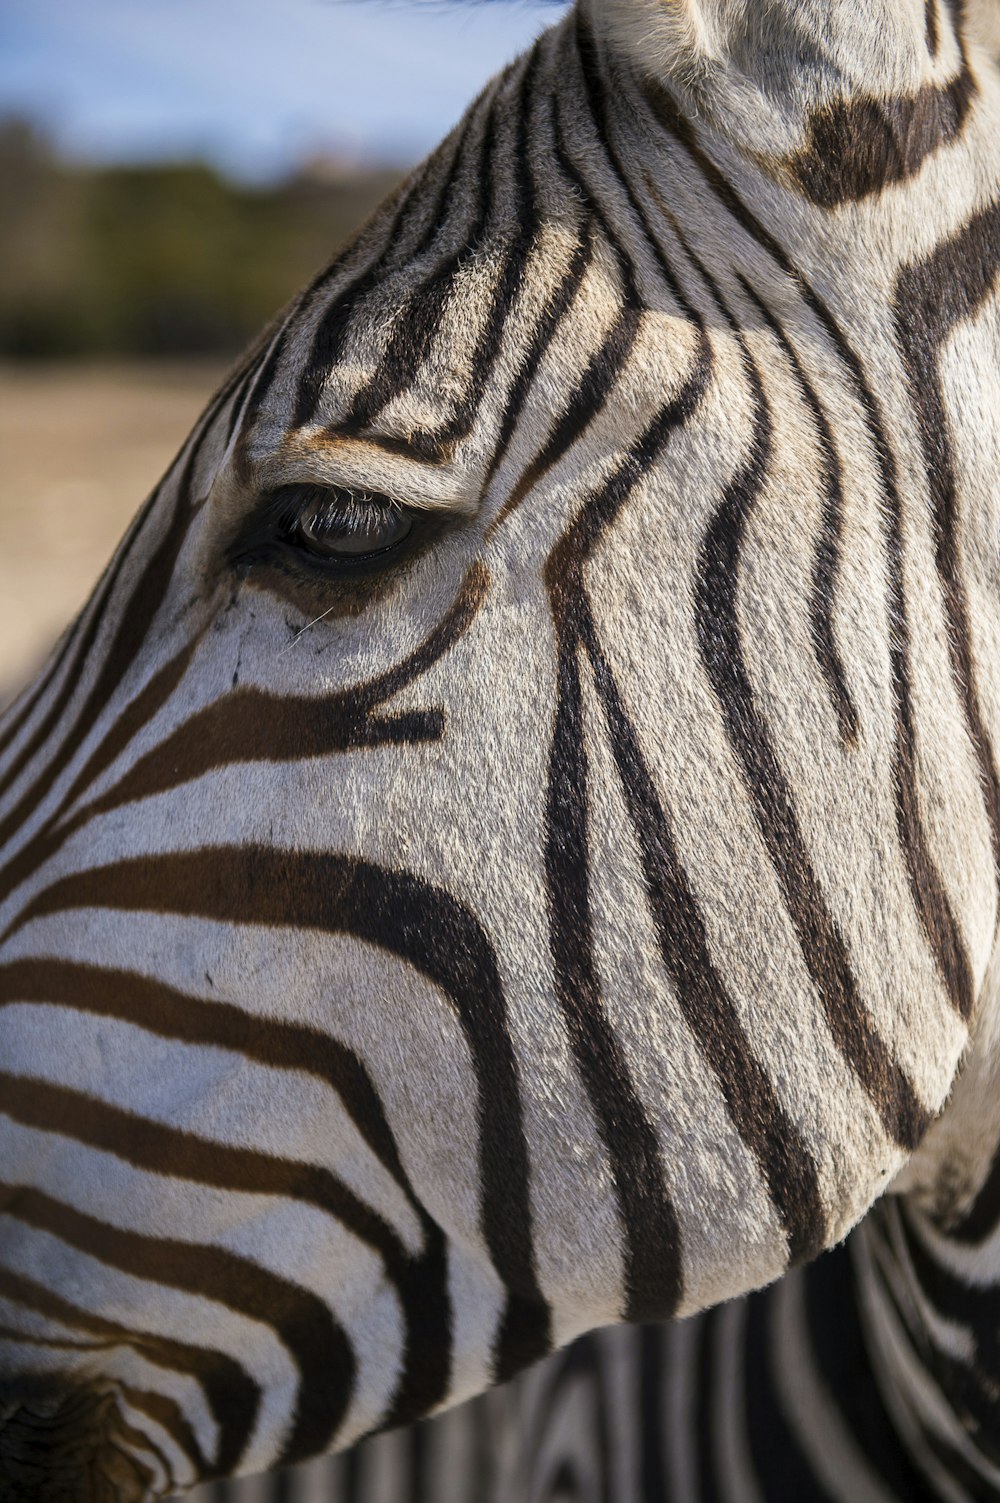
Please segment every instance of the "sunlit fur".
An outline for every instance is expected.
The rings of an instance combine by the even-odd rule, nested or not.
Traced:
[[[910,1213],[944,1230],[976,1206],[1000,1133],[993,1088],[1000,1010],[995,979],[1000,813],[994,746],[1000,726],[1000,77],[957,1],[880,0],[878,28],[861,0],[789,0],[757,10],[735,0],[586,0],[474,103],[464,122],[275,324],[214,400],[45,672],[0,725],[0,998],[3,1034],[0,1088],[0,1491],[16,1499],[151,1499],[213,1475],[278,1468],[475,1395],[595,1326],[689,1314],[760,1287],[839,1242],[895,1180]],[[270,533],[274,490],[303,482],[381,495],[418,514],[414,547],[381,569],[331,578]]]

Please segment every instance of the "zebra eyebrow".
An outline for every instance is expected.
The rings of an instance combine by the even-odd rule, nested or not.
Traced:
[[[433,461],[402,438],[338,433],[336,429],[325,429],[321,435],[289,435],[276,454],[258,465],[257,481],[260,489],[269,491],[292,484],[308,484],[383,495],[403,506],[418,510],[470,515],[476,511],[481,495],[477,477],[458,465]]]

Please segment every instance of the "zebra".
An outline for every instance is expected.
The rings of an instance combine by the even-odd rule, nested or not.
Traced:
[[[962,1396],[960,1431],[942,1434],[923,1360],[934,1331],[926,1319],[905,1320],[924,1293],[913,1285],[915,1258],[934,1265],[936,1281],[956,1277],[926,1225],[904,1220],[895,1196],[872,1212],[850,1241],[763,1290],[679,1322],[609,1328],[587,1335],[517,1379],[437,1418],[370,1439],[346,1454],[267,1479],[197,1489],[193,1503],[478,1503],[624,1499],[698,1503],[703,1499],[929,1503],[935,1499],[995,1497],[980,1458],[970,1462],[969,1431],[983,1427],[989,1455],[995,1461],[996,1346],[987,1339],[977,1357],[979,1391],[961,1360],[949,1374],[950,1393]],[[997,1328],[997,1295],[963,1286],[961,1322],[975,1336]],[[877,1372],[878,1345],[869,1351],[870,1330],[896,1355],[905,1403],[898,1429],[881,1384],[890,1374]],[[958,1238],[968,1253],[984,1241],[983,1228],[968,1217]],[[929,1308],[941,1310],[940,1286],[931,1281]],[[885,1302],[891,1289],[894,1307],[858,1309],[870,1300]],[[877,1264],[887,1265],[889,1288],[882,1288]],[[957,1300],[947,1309],[951,1320],[960,1313]]]
[[[217,392],[49,662],[0,723],[0,1495],[20,1503],[137,1503],[342,1452],[329,1485],[358,1493],[395,1454],[400,1487],[426,1487],[416,1457],[486,1433],[463,1503],[506,1488],[508,1497],[962,1499],[998,1496],[996,1334],[1000,800],[994,748],[1000,714],[1000,130],[1000,7],[987,0],[774,0],[758,12],[728,0],[583,0],[488,86],[450,136],[264,333]],[[588,1431],[584,1464],[563,1449],[572,1427]],[[324,1478],[301,1472],[275,1484],[285,1497]]]

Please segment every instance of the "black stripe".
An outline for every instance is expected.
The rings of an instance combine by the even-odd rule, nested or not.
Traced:
[[[657,119],[686,153],[724,208],[785,272],[831,341],[849,376],[862,410],[882,482],[887,543],[890,618],[894,628],[890,636],[890,679],[894,696],[895,735],[893,779],[898,830],[914,904],[950,999],[963,1018],[971,1016],[974,994],[971,969],[962,936],[930,854],[920,815],[917,787],[916,736],[912,710],[909,625],[903,581],[902,502],[898,488],[897,469],[880,406],[857,355],[833,315],[791,261],[786,251],[750,210],[725,177],[700,148],[690,127],[667,92],[650,87],[646,92]]]
[[[313,336],[308,356],[299,377],[291,429],[303,428],[315,416],[326,378],[340,355],[352,319],[359,306],[375,288],[414,213],[425,205],[427,182],[451,151],[451,162],[431,198],[425,233],[411,255],[414,260],[428,247],[439,227],[439,220],[454,183],[468,126],[464,124],[446,140],[401,188],[392,206],[388,230],[379,251],[355,271],[323,312]],[[307,311],[326,290],[327,284],[340,272],[356,250],[353,245],[317,277],[304,296],[302,306]]]
[[[463,261],[479,246],[486,229],[490,205],[491,169],[495,150],[496,105],[493,99],[485,113],[475,159],[467,174],[473,185],[472,219],[462,244],[450,253],[419,286],[395,321],[379,365],[354,398],[346,414],[333,430],[338,434],[355,434],[370,429],[387,406],[410,386],[427,358]],[[472,131],[467,131],[466,142],[471,141]]]
[[[738,274],[737,280],[782,347],[803,397],[812,415],[820,441],[823,499],[822,523],[814,563],[810,604],[810,629],[817,661],[828,691],[842,740],[849,745],[856,741],[859,727],[857,712],[848,686],[843,662],[836,643],[833,620],[840,560],[843,501],[841,461],[831,427],[815,389],[807,377],[788,337],[778,320],[742,275]]]
[[[531,115],[530,96],[535,84],[540,48],[536,46],[529,54],[520,79],[516,96],[506,103],[508,114],[514,116],[516,133],[510,157],[515,187],[514,222],[517,227],[511,243],[504,248],[480,334],[469,356],[470,378],[465,392],[456,403],[452,417],[433,431],[417,430],[406,439],[410,452],[434,461],[450,457],[457,442],[468,435],[501,351],[503,333],[524,281],[527,262],[538,227],[535,184],[531,173],[528,134]],[[491,152],[485,197],[487,215],[495,213],[498,147]]]
[[[697,1460],[699,1489],[696,1503],[726,1503],[727,1495],[725,1479],[720,1482],[717,1472],[715,1373],[716,1361],[715,1349],[716,1329],[721,1317],[721,1311],[717,1306],[698,1317],[693,1345],[694,1359],[691,1385],[694,1395],[694,1452]]]
[[[634,1087],[623,1049],[604,1010],[594,956],[587,835],[587,762],[583,739],[582,702],[577,639],[564,625],[558,672],[558,707],[550,755],[546,815],[545,872],[549,899],[550,933],[555,989],[565,1018],[570,1044],[610,1159],[626,1245],[625,1265],[626,1319],[668,1317],[674,1313],[681,1294],[680,1230],[667,1192],[658,1138]]]
[[[257,1384],[234,1359],[222,1353],[139,1330],[135,1330],[84,1311],[29,1277],[0,1268],[0,1296],[66,1326],[97,1335],[110,1344],[132,1348],[144,1361],[168,1371],[189,1374],[199,1383],[219,1432],[216,1458],[204,1476],[227,1475],[236,1469],[255,1427],[261,1396]]]
[[[548,351],[558,329],[572,306],[593,260],[593,241],[589,235],[575,246],[569,265],[559,285],[552,294],[533,332],[530,343],[512,381],[492,456],[482,484],[483,495],[487,493],[491,482],[507,451],[543,358]],[[493,525],[497,525],[512,508],[506,500]]]
[[[790,1355],[780,1347],[776,1328],[779,1297],[769,1290],[748,1299],[746,1305],[742,1382],[739,1402],[745,1405],[745,1422],[752,1465],[759,1488],[769,1503],[843,1503],[843,1499],[834,1498],[823,1484],[802,1447],[790,1416],[786,1415],[778,1391],[778,1370]]]
[[[805,1315],[816,1373],[832,1406],[865,1460],[890,1494],[906,1503],[932,1503],[934,1495],[902,1445],[879,1390],[865,1345],[849,1244],[833,1249],[803,1271]]]
[[[882,97],[858,96],[845,100],[831,100],[807,117],[807,145],[785,163],[795,183],[811,203],[828,210],[867,198],[917,175],[928,158],[960,139],[978,89],[962,46],[960,72],[945,85],[925,84],[914,94]]]
[[[931,1118],[900,1066],[889,1053],[863,1003],[840,930],[828,909],[799,829],[791,795],[756,704],[744,661],[738,623],[737,590],[742,548],[749,517],[767,475],[772,435],[769,408],[757,368],[741,339],[745,371],[754,401],[754,421],[748,457],[727,486],[703,540],[696,584],[696,622],[702,660],[724,715],[731,747],[742,768],[745,786],[817,995],[821,999],[832,1036],[881,1117],[886,1132],[903,1147],[915,1148]]]
[[[896,336],[902,351],[931,495],[935,558],[948,620],[947,638],[953,678],[962,704],[976,759],[991,835],[996,878],[1000,884],[1000,785],[993,749],[980,704],[960,546],[961,502],[940,365],[941,349],[955,326],[974,317],[996,287],[1000,266],[1000,206],[999,202],[972,217],[961,229],[937,246],[930,256],[903,269],[897,279],[893,302]]]
[[[663,1403],[664,1380],[670,1359],[669,1348],[670,1337],[668,1327],[658,1324],[645,1324],[639,1330],[639,1404],[637,1418],[640,1495],[643,1503],[668,1503],[665,1444],[665,1417]]]
[[[221,1247],[164,1238],[156,1239],[106,1223],[27,1185],[2,1184],[0,1194],[6,1213],[28,1226],[53,1235],[86,1254],[137,1279],[150,1281],[213,1301],[255,1322],[265,1322],[287,1349],[300,1374],[295,1411],[278,1462],[289,1465],[330,1448],[353,1395],[355,1360],[348,1340],[325,1303],[309,1291]]]
[[[794,1264],[812,1257],[823,1247],[827,1230],[815,1162],[803,1137],[782,1106],[765,1071],[756,1058],[733,1003],[713,963],[702,916],[681,864],[666,818],[610,672],[593,641],[588,646],[630,814],[641,851],[648,898],[663,959],[691,1032],[717,1079],[733,1123],[757,1161],[788,1237],[789,1257]]]
[[[508,1306],[499,1340],[496,1369],[506,1376],[548,1350],[549,1314],[536,1280],[532,1244],[532,1219],[518,1067],[507,1024],[506,1005],[492,948],[476,917],[447,893],[413,877],[338,854],[285,852],[250,846],[208,848],[201,851],[128,860],[64,877],[37,895],[18,920],[17,928],[46,913],[87,906],[181,914],[240,924],[282,925],[355,935],[408,962],[435,982],[454,1005],[473,1061],[477,1081],[483,1232],[495,1269],[508,1290]],[[450,1341],[450,1312],[442,1311],[438,1342]]]
[[[626,1241],[626,1314],[629,1319],[665,1318],[674,1312],[681,1293],[681,1261],[678,1223],[666,1190],[658,1140],[634,1087],[621,1046],[604,1011],[593,952],[587,836],[587,759],[583,741],[582,697],[579,659],[589,612],[582,575],[587,558],[674,433],[697,410],[711,371],[705,339],[693,369],[677,396],[660,411],[606,485],[589,498],[546,562],[545,577],[558,643],[557,712],[550,755],[546,815],[546,876],[555,985],[574,1053],[611,1160]]]

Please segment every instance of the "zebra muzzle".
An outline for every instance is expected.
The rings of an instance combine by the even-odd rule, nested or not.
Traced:
[[[51,1390],[14,1397],[0,1392],[0,1498],[5,1503],[143,1503],[154,1496],[149,1469],[131,1453],[121,1433],[122,1421],[114,1393],[107,1389],[96,1391],[81,1386],[56,1392]]]

